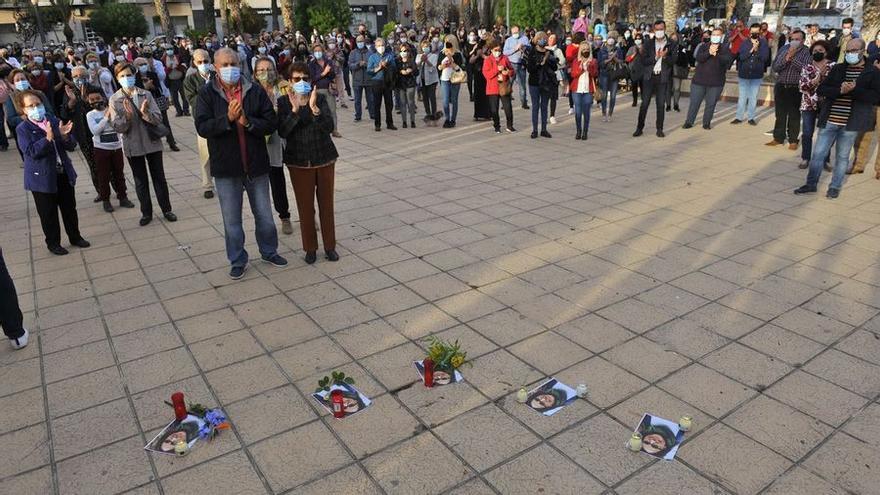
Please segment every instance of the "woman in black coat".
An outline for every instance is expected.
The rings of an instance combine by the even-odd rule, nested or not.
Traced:
[[[538,134],[539,115],[540,113],[540,136],[548,138],[552,137],[547,130],[548,108],[550,98],[554,90],[558,88],[558,81],[556,77],[556,72],[558,68],[558,62],[553,52],[547,49],[548,37],[544,31],[538,31],[532,41],[533,45],[528,49],[527,56],[528,86],[531,99],[533,103],[532,110],[532,131],[531,138],[537,138]]]

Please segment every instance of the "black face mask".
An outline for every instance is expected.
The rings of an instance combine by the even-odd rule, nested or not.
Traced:
[[[758,39],[760,35],[759,33],[751,33],[751,39]]]
[[[823,60],[826,58],[826,54],[821,52],[814,52],[812,55],[813,60],[818,62]]]
[[[101,102],[97,102],[91,105],[92,108],[99,111],[103,111],[106,107],[106,105],[102,100]]]

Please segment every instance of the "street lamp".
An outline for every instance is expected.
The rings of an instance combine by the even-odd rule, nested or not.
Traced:
[[[46,41],[45,34],[42,23],[41,14],[38,7],[39,0],[31,0],[31,2],[34,7],[35,15],[37,24],[37,28],[40,36],[41,42],[41,47],[45,47]]]

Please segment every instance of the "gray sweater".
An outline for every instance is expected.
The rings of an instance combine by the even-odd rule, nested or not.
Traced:
[[[137,157],[163,150],[162,140],[151,140],[145,125],[137,114],[139,107],[145,98],[148,102],[148,112],[152,122],[162,123],[162,115],[157,104],[149,91],[136,87],[132,96],[136,114],[130,120],[126,114],[122,103],[128,96],[121,88],[111,96],[109,103],[111,124],[114,130],[122,135],[124,155],[128,157]]]

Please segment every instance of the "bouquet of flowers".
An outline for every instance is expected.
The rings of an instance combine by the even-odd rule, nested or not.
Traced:
[[[428,356],[434,364],[434,369],[452,373],[466,363],[467,353],[461,349],[461,345],[458,340],[452,343],[440,339],[435,336],[428,337],[429,344],[428,351]]]

